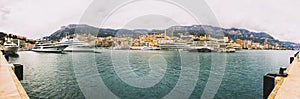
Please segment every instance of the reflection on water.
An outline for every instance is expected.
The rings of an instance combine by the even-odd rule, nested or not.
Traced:
[[[187,96],[190,98],[206,98],[214,94],[214,98],[262,98],[262,78],[265,73],[272,72],[277,72],[279,67],[284,66],[288,66],[289,62],[289,57],[296,53],[296,51],[242,51],[235,53],[195,53],[172,51],[156,51],[152,52],[146,51],[117,51],[119,52],[105,51],[102,53],[70,53],[64,54],[40,53],[25,51],[19,52],[19,57],[11,58],[11,63],[20,63],[24,65],[24,80],[20,81],[31,98],[77,98],[81,99],[86,97],[89,98],[97,98],[95,96],[100,96],[105,97],[109,94],[115,97],[124,98],[177,98]],[[111,92],[100,92],[106,89]],[[225,72],[223,77],[222,68]],[[215,95],[213,91],[217,91]],[[144,83],[146,86],[142,87]],[[160,68],[158,65],[162,65]],[[102,83],[104,85],[98,85]],[[162,79],[157,81],[157,79]]]

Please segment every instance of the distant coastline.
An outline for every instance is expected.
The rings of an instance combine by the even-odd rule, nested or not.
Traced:
[[[232,28],[225,28],[207,25],[178,26],[172,26],[164,30],[158,30],[136,29],[132,30],[124,29],[119,29],[99,28],[91,26],[84,24],[70,24],[66,26],[63,26],[58,30],[49,36],[42,37],[41,39],[46,39],[52,42],[59,42],[63,38],[68,36],[71,37],[77,35],[81,35],[81,41],[92,44],[103,45],[98,47],[109,48],[124,46],[125,45],[119,45],[125,41],[130,41],[132,44],[127,46],[133,46],[134,40],[138,40],[142,42],[149,42],[153,46],[158,47],[158,44],[155,45],[153,41],[142,40],[139,38],[145,36],[150,38],[147,39],[153,39],[153,35],[159,35],[164,36],[165,40],[170,40],[167,42],[191,43],[186,40],[188,37],[191,40],[199,39],[208,36],[212,38],[222,40],[227,43],[232,45],[237,44],[243,49],[252,50],[250,49],[257,50],[300,50],[300,44],[292,42],[286,41],[281,41],[276,39],[267,33],[263,32],[252,32],[248,30],[244,29]],[[21,50],[30,50],[35,44],[36,40],[30,39],[24,36],[19,36],[17,35],[0,32],[0,42],[2,46],[6,38],[10,38],[15,39],[14,42],[16,43],[20,43]],[[142,46],[141,44],[136,46]]]
[[[264,45],[269,44],[267,45],[277,46],[288,49],[298,49],[300,48],[300,44],[292,42],[285,41],[281,41],[276,39],[267,33],[265,32],[253,32],[245,29],[233,28],[225,28],[207,25],[203,25],[181,26],[172,26],[164,30],[159,30],[155,29],[151,30],[143,29],[136,29],[132,30],[126,29],[120,29],[100,28],[96,27],[87,25],[85,24],[70,24],[66,26],[62,26],[60,29],[53,33],[49,36],[43,37],[52,40],[59,40],[67,35],[77,35],[90,34],[95,37],[101,37],[103,38],[111,36],[112,37],[120,37],[118,38],[127,37],[138,38],[139,36],[147,34],[162,34],[166,33],[166,35],[170,37],[174,36],[178,36],[180,34],[187,35],[202,36],[209,35],[212,37],[216,38],[223,39],[223,37],[227,37],[232,40],[236,41],[238,39],[247,41],[251,41],[255,43],[259,43],[260,45]]]

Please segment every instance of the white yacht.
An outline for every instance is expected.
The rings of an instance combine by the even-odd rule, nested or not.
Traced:
[[[149,42],[145,42],[145,46],[141,49],[144,50],[161,50],[159,47],[151,46]]]
[[[236,52],[236,49],[232,48],[220,48],[218,52],[228,53],[232,53]]]
[[[160,50],[162,49],[158,47],[146,46],[141,49],[142,50]]]
[[[133,46],[129,48],[131,49],[129,50],[141,50],[145,47],[143,46]]]
[[[69,39],[66,37],[67,38],[63,38],[58,44],[69,45],[66,49],[63,50],[66,52],[95,52],[95,46],[89,44],[82,41],[79,41],[77,38]]]
[[[163,43],[159,45],[161,49],[167,50],[180,49],[187,49],[191,46],[189,45],[188,45],[185,43]]]
[[[6,41],[4,44],[4,51],[8,54],[16,54],[18,50],[19,46],[18,48],[18,45],[10,41]]]
[[[192,45],[188,50],[190,52],[217,52],[217,47],[215,46],[219,45],[215,42],[211,41],[194,41]]]
[[[42,52],[57,53],[61,53],[65,50],[64,49],[68,47],[68,45],[61,44],[57,44],[48,42],[38,42],[37,44],[36,42],[34,49],[33,47],[32,51],[38,52]]]
[[[218,44],[219,42],[219,47],[218,52],[227,53],[232,53],[236,52],[236,49],[235,49],[231,47],[226,45],[228,44],[224,43],[224,41],[219,41]]]

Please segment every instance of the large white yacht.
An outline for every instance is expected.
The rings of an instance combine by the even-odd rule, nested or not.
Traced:
[[[57,53],[61,53],[65,50],[64,49],[68,47],[68,45],[63,44],[59,44],[48,42],[38,42],[34,45],[36,46],[31,50],[37,52],[42,52]]]
[[[188,50],[190,52],[217,52],[217,46],[218,46],[217,42],[211,41],[194,41],[192,45]]]
[[[66,52],[95,52],[95,48],[94,46],[89,44],[82,41],[80,41],[76,38],[69,39],[66,37],[67,38],[63,38],[58,44],[69,45],[66,49],[63,50]]]
[[[190,48],[190,45],[188,45],[185,43],[163,43],[159,45],[161,49],[168,50],[181,49],[186,49]]]

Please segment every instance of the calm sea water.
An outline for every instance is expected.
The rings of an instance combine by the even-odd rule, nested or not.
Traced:
[[[42,53],[38,53],[29,51],[19,52],[19,57],[11,58],[11,63],[20,63],[24,65],[24,80],[21,82],[31,99],[32,98],[69,98],[73,99],[96,98],[100,99],[107,98],[127,98],[131,99],[164,98],[192,98],[190,99],[199,98],[231,98],[254,98],[258,99],[262,98],[263,75],[270,72],[278,72],[279,67],[289,65],[289,57],[296,53],[296,51],[241,51],[234,53],[191,53],[183,51],[112,51],[106,50],[101,53],[68,53],[64,54]]]

